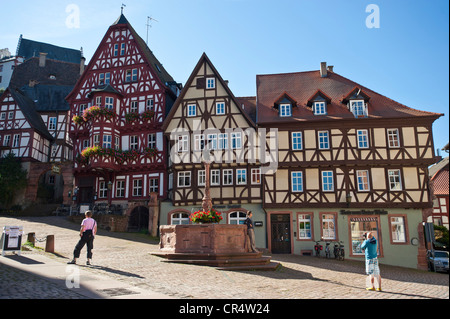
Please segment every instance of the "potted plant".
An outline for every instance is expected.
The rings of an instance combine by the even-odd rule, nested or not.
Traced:
[[[218,212],[213,208],[207,211],[200,210],[202,211],[197,211],[191,214],[190,217],[190,221],[193,223],[198,224],[219,223],[223,218],[219,212]]]

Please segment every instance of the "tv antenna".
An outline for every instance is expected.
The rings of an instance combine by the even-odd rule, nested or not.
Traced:
[[[151,22],[152,21],[159,22],[159,21],[149,16],[147,16],[147,25],[146,23],[147,29],[147,34],[146,43],[148,46],[148,38],[149,28],[151,28],[152,27]]]

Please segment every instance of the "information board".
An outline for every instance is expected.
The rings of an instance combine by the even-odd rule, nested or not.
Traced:
[[[2,256],[4,256],[6,251],[17,252],[19,256],[21,253],[21,246],[23,231],[23,226],[4,226],[3,228],[2,239]]]

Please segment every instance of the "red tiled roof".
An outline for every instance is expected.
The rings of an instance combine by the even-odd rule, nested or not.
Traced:
[[[434,195],[449,195],[449,171],[447,170],[441,170],[434,175],[432,179],[433,191]]]
[[[262,124],[274,122],[298,122],[331,119],[350,119],[354,118],[353,114],[348,110],[347,105],[342,103],[342,100],[350,94],[355,88],[359,88],[366,95],[370,98],[368,104],[368,118],[386,118],[433,117],[438,118],[444,114],[435,113],[417,110],[401,104],[331,71],[328,71],[328,76],[323,78],[320,75],[320,71],[302,72],[281,74],[257,75],[257,123]],[[327,115],[314,115],[311,108],[307,106],[308,100],[319,90],[331,99],[331,103],[327,105]],[[293,106],[292,117],[279,117],[277,110],[273,108],[276,100],[285,92],[297,102],[297,106]]]

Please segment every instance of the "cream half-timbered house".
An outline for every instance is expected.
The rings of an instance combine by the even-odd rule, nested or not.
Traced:
[[[214,208],[223,213],[224,223],[238,223],[243,221],[248,210],[252,210],[253,206],[260,207],[262,202],[261,191],[261,170],[255,124],[249,115],[242,107],[242,102],[235,97],[228,86],[205,53],[203,54],[193,71],[163,125],[164,131],[170,145],[169,192],[170,200],[162,203],[162,223],[174,224],[189,223],[189,212],[200,209],[204,195],[205,179],[206,175],[204,161],[210,161],[210,190]]]
[[[313,254],[315,241],[326,243],[343,241],[348,258],[364,258],[361,250],[362,234],[372,230],[379,241],[379,257],[389,263],[414,267],[423,260],[424,247],[420,247],[424,217],[430,213],[431,199],[428,184],[428,166],[435,162],[432,132],[432,122],[443,115],[411,109],[339,75],[323,64],[319,71],[257,76],[257,122],[260,127],[278,127],[278,170],[273,174],[264,174],[263,179],[263,206],[267,216],[268,247],[271,251],[301,254]]]

